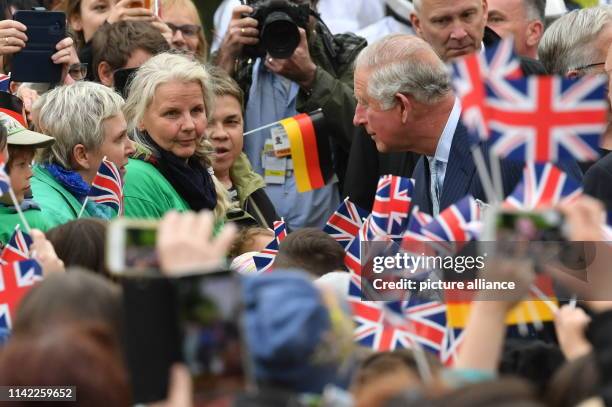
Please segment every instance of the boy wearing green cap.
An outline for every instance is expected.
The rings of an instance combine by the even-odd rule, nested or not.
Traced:
[[[32,162],[37,148],[48,146],[56,142],[53,138],[27,129],[12,115],[0,110],[0,123],[7,132],[8,156],[6,171],[10,178],[11,185],[20,208],[30,227],[45,231],[53,226],[45,220],[44,214],[32,198],[30,187],[30,179],[33,175],[32,168]],[[11,196],[7,193],[0,197],[0,244],[6,244],[18,223],[22,231],[28,230],[22,222]]]

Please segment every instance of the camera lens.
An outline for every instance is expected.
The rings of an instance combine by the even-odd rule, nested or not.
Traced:
[[[261,43],[271,57],[282,59],[289,58],[293,53],[297,47],[300,41],[300,37],[298,27],[292,19],[287,13],[280,11],[275,11],[268,15],[263,25],[261,35]]]

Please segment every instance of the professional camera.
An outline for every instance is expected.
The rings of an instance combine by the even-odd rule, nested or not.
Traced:
[[[255,46],[245,46],[243,53],[249,57],[264,57],[267,53],[274,58],[284,59],[288,58],[292,55],[299,44],[300,38],[298,27],[306,29],[311,11],[308,4],[297,5],[287,0],[254,0],[249,5],[255,10],[249,16],[258,21],[259,37],[260,42]]]

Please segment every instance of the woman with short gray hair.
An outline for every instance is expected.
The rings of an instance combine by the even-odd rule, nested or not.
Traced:
[[[37,159],[32,180],[32,191],[43,211],[48,217],[53,226],[65,223],[78,218],[91,184],[104,157],[113,162],[118,168],[122,175],[125,175],[128,156],[134,152],[133,144],[127,135],[126,123],[122,110],[124,103],[123,99],[111,89],[99,84],[88,82],[78,82],[71,85],[56,88],[46,94],[33,108],[37,113],[37,124],[40,131],[55,138],[55,142],[52,146],[44,148]],[[105,207],[88,200],[82,216],[91,217],[109,218],[115,215]]]
[[[125,213],[127,217],[160,219],[169,210],[187,211],[191,210],[198,211],[206,209],[213,211],[218,220],[223,219],[228,205],[227,193],[212,173],[212,147],[205,137],[205,132],[213,104],[209,74],[202,65],[190,57],[169,53],[162,53],[152,58],[139,68],[129,86],[128,96],[124,110],[129,128],[138,144],[137,153],[130,162],[125,185]]]

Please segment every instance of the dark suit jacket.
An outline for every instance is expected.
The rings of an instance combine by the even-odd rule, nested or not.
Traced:
[[[468,194],[484,202],[488,201],[473,159],[471,149],[472,143],[465,127],[459,122],[453,138],[446,170],[440,203],[440,211],[455,203]],[[415,182],[415,189],[411,206],[419,205],[419,209],[428,213],[432,214],[432,207],[430,191],[430,171],[424,156],[418,162],[413,175]],[[501,167],[504,196],[509,195],[521,180],[524,163],[510,160],[501,160]],[[557,165],[570,175],[580,181],[582,180],[582,175],[575,161],[572,161]],[[490,174],[489,155],[489,147],[483,144],[480,148],[483,154]]]
[[[584,180],[584,192],[602,201],[606,207],[607,211],[612,211],[612,154],[608,154],[592,165],[589,170],[585,173]]]

